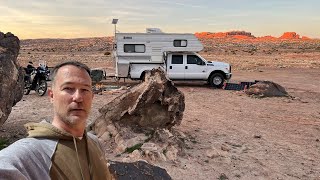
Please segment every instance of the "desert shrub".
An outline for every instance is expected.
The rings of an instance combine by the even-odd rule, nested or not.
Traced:
[[[0,150],[1,150],[5,148],[9,145],[9,142],[5,139],[0,139]]]
[[[131,147],[126,148],[125,153],[131,153],[135,150],[140,150],[143,144],[141,143],[139,143]]]

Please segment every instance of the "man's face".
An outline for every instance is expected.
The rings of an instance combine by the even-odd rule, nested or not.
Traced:
[[[72,127],[81,126],[85,127],[86,121],[90,112],[92,103],[93,95],[91,85],[91,79],[88,73],[84,70],[72,65],[67,65],[60,68],[57,73],[54,80],[51,91],[49,89],[49,94],[51,102],[53,103],[55,116],[54,118],[59,121],[62,121]]]

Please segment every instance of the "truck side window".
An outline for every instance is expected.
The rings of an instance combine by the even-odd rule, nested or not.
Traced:
[[[129,53],[144,53],[145,51],[145,45],[143,44],[124,44],[124,52]]]
[[[174,47],[187,47],[187,40],[174,40],[173,43]]]
[[[183,64],[183,55],[172,55],[172,60],[171,64]]]
[[[203,62],[198,56],[194,55],[187,55],[187,64],[202,64],[200,65],[205,64]]]

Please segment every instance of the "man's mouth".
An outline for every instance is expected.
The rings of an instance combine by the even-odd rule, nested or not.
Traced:
[[[83,109],[71,109],[70,112],[85,112],[85,110]]]

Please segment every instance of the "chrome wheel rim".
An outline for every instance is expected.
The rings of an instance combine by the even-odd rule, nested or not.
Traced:
[[[217,76],[213,78],[213,84],[218,85],[219,85],[223,82],[222,81],[221,77]]]

